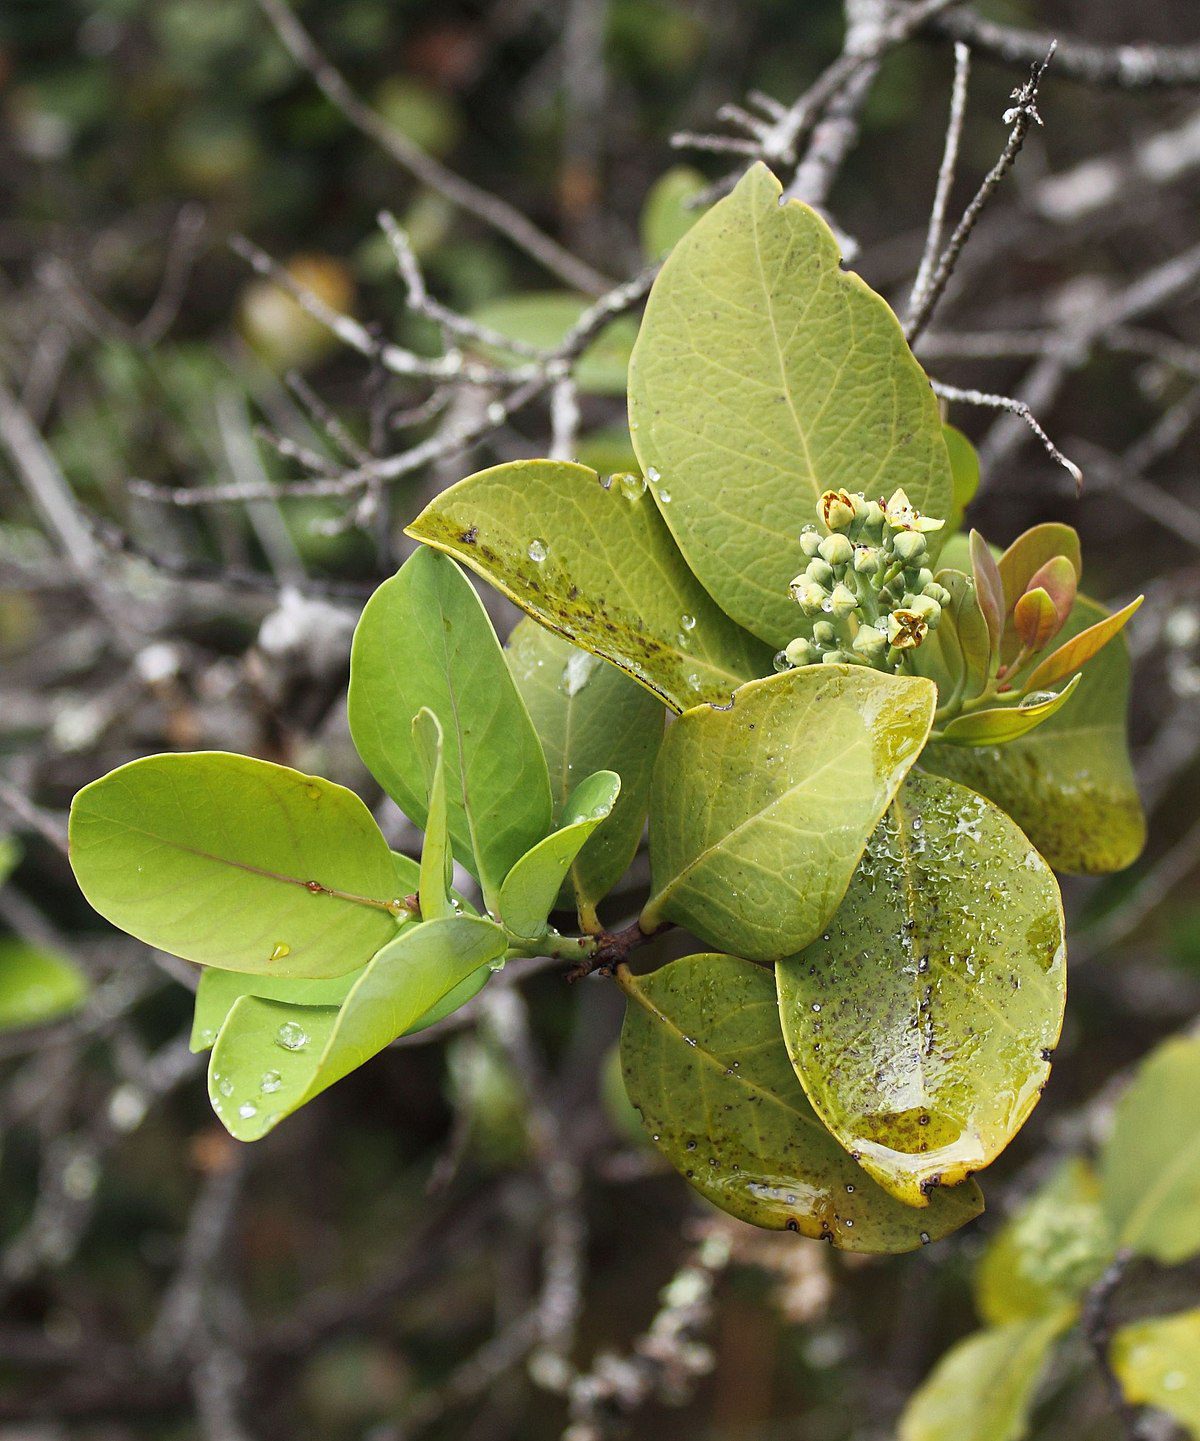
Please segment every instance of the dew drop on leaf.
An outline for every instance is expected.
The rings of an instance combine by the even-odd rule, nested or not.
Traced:
[[[269,960],[273,962],[281,960],[290,954],[291,947],[283,942],[277,942],[270,955]]]
[[[263,1074],[259,1089],[265,1094],[270,1094],[279,1090],[282,1083],[281,1073],[276,1070],[269,1070]]]
[[[309,1044],[309,1037],[300,1025],[293,1021],[286,1021],[279,1026],[275,1037],[276,1043],[283,1048],[290,1051],[297,1051],[302,1050]]]
[[[249,1119],[257,1114],[257,1106],[252,1102],[246,1100],[238,1109],[238,1115],[243,1119]]]
[[[533,539],[528,546],[528,555],[530,560],[537,564],[541,563],[546,559],[548,552],[548,548],[545,542],[540,539]]]

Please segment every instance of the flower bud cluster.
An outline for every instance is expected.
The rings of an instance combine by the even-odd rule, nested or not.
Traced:
[[[942,607],[950,601],[949,593],[935,581],[929,567],[927,533],[940,529],[945,522],[922,516],[899,489],[886,502],[867,499],[864,494],[841,490],[824,492],[817,506],[826,534],[814,525],[805,526],[799,541],[808,565],[790,584],[790,593],[809,622],[807,629],[776,656],[777,669],[816,663],[855,663],[895,672],[906,652],[920,645],[940,621]]]

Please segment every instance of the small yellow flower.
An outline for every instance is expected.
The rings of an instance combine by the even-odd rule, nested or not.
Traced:
[[[892,647],[902,650],[915,648],[921,644],[927,636],[929,627],[925,619],[913,610],[905,609],[898,609],[891,612],[887,619],[887,628],[888,640]]]
[[[935,519],[923,516],[912,504],[902,488],[898,488],[884,505],[884,515],[889,526],[894,530],[900,531],[931,532],[941,529],[945,523],[943,519]]]
[[[856,513],[854,498],[850,493],[843,489],[825,491],[821,496],[818,505],[819,514],[830,532],[844,531],[852,524]]]

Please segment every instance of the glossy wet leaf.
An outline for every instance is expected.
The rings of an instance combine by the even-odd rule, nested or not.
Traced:
[[[792,1061],[816,1111],[835,1136],[885,1188],[910,1205],[921,1206],[936,1184],[955,1184],[994,1161],[1026,1120],[1049,1073],[1049,1053],[1058,1040],[1065,998],[1064,924],[1058,887],[1048,867],[1009,818],[977,794],[935,776],[912,774],[873,833],[841,907],[810,947],[776,965],[782,1027]]]
[[[1003,746],[969,748],[932,743],[923,755],[922,766],[961,781],[986,795],[1008,812],[1055,870],[1090,874],[1121,870],[1138,857],[1145,840],[1145,821],[1128,752],[1126,723],[1131,665],[1124,642],[1119,638],[1104,648],[1082,672],[1082,680],[1069,705],[1029,734]],[[1080,596],[1063,633],[1068,638],[1104,616],[1105,612],[1096,602]]]
[[[413,741],[422,763],[427,787],[427,814],[419,868],[418,891],[420,915],[423,920],[431,920],[453,914],[450,894],[453,875],[453,863],[449,832],[444,757],[444,733],[436,715],[426,707],[422,707],[412,721]]]
[[[424,828],[427,816],[425,773],[411,734],[412,719],[424,705],[434,712],[443,729],[449,828],[456,858],[479,878],[489,906],[495,903],[501,882],[516,860],[548,832],[551,810],[549,783],[541,747],[484,609],[470,582],[446,556],[422,547],[370,599],[359,622],[352,647],[348,716],[354,744],[374,776],[411,819]]]
[[[625,873],[637,850],[645,823],[653,767],[662,740],[665,711],[658,699],[623,673],[531,620],[524,620],[511,632],[506,651],[510,667],[541,741],[548,765],[556,825],[568,797],[581,778],[600,770],[615,771],[621,778],[621,790],[611,814],[600,831],[591,837],[572,863],[566,880],[574,902],[588,915]]]
[[[1054,1344],[1073,1319],[1073,1311],[1067,1311],[980,1331],[950,1349],[910,1400],[901,1417],[897,1433],[898,1441],[1019,1441],[1026,1433],[1032,1408]]]
[[[945,424],[943,430],[951,467],[952,487],[952,504],[946,526],[947,534],[959,530],[963,520],[965,510],[977,493],[980,481],[980,461],[975,448],[966,436],[953,425]]]
[[[45,1024],[69,1015],[82,1005],[90,991],[87,979],[71,960],[50,950],[16,938],[0,936],[0,1031]]]
[[[339,1007],[363,973],[363,967],[338,977],[313,980],[274,978],[208,968],[202,970],[196,993],[189,1047],[194,1053],[210,1050],[235,1003],[245,994],[283,1002],[295,1006]]]
[[[1172,1266],[1200,1253],[1200,1129],[1196,1115],[1196,1098],[1200,1093],[1200,1037],[1179,1037],[1161,1044],[1144,1063],[1117,1106],[1112,1130],[1102,1152],[1100,1165],[1105,1209],[1120,1246]]]
[[[1110,1359],[1127,1401],[1135,1405],[1151,1406],[1169,1415],[1194,1437],[1200,1437],[1200,1312],[1199,1308],[1169,1316],[1147,1318],[1121,1328],[1115,1335],[1110,1350]]]
[[[667,170],[650,188],[639,219],[639,235],[643,252],[648,261],[661,260],[695,224],[704,210],[691,203],[709,186],[706,177],[692,167],[680,165]]]
[[[209,1095],[216,1113],[236,1139],[247,1141],[261,1138],[285,1117],[379,1052],[419,1021],[451,991],[467,982],[479,969],[503,957],[507,946],[502,929],[488,920],[465,916],[409,924],[372,961],[340,1007],[300,1007],[249,995],[237,1000],[222,1028],[209,1063]]]
[[[409,528],[410,534],[459,558],[546,626],[623,669],[678,712],[705,699],[724,703],[735,686],[771,670],[771,652],[722,613],[689,570],[651,498],[639,482],[610,478],[607,490],[596,473],[573,463],[539,460],[508,463],[476,474],[440,493]]]
[[[111,922],[150,945],[207,966],[287,978],[334,977],[359,968],[396,933],[393,855],[366,806],[354,793],[329,781],[256,759],[217,752],[154,755],[124,765],[80,791],[72,805],[70,827],[71,860],[78,883],[91,905]]]
[[[983,709],[954,718],[942,728],[941,739],[948,744],[968,746],[996,746],[1006,744],[1027,734],[1048,720],[1066,705],[1083,679],[1078,673],[1059,693],[1032,691],[1020,703]]]
[[[762,1227],[829,1239],[841,1249],[869,1252],[906,1252],[955,1230],[981,1212],[983,1200],[974,1182],[937,1194],[928,1208],[918,1211],[889,1197],[860,1169],[817,1119],[790,1067],[780,1031],[773,982],[768,970],[727,955],[692,955],[642,977],[621,976],[628,1000],[620,1052],[626,1089],[654,1143],[701,1194],[728,1213]]]
[[[1112,1262],[1116,1245],[1101,1205],[1100,1184],[1093,1166],[1079,1157],[1064,1162],[1018,1210],[991,1240],[978,1265],[975,1280],[976,1304],[985,1323],[996,1326],[1054,1313],[1079,1300]]]
[[[472,312],[473,320],[512,339],[549,350],[556,348],[592,302],[587,298],[564,292],[525,292],[489,301]],[[620,317],[605,327],[582,355],[573,372],[577,384],[584,393],[619,396],[625,394],[629,359],[636,335],[636,323],[630,317]],[[490,361],[517,367],[528,364],[526,357],[485,346],[479,348]]]
[[[571,865],[593,834],[610,816],[621,788],[620,776],[611,771],[601,771],[581,781],[564,805],[558,828],[534,847],[514,865],[500,890],[500,913],[508,929],[520,938],[533,939],[542,934]]]
[[[920,512],[947,517],[953,504],[950,463],[936,400],[888,305],[857,276],[840,268],[837,244],[825,221],[798,201],[780,205],[781,186],[764,166],[755,164],[729,197],[714,205],[675,246],[651,292],[630,366],[630,424],[643,472],[654,482],[664,517],[689,564],[720,607],[775,648],[787,644],[798,628],[787,584],[796,571],[796,537],[823,491],[842,487],[876,497],[902,487]]]
[[[706,942],[759,961],[772,961],[804,947],[838,907],[868,838],[925,741],[932,719],[937,690],[923,678],[888,676],[859,666],[807,666],[753,682],[736,692],[729,710],[698,706],[670,727],[656,766],[650,809],[651,895],[642,916],[648,930],[669,919],[687,927]]]
[[[1140,606],[1144,597],[1140,596],[1120,610],[1105,617],[1074,636],[1038,664],[1024,681],[1024,689],[1033,691],[1054,684],[1082,667],[1118,634]]]

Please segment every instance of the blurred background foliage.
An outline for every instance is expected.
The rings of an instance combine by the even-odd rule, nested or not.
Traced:
[[[332,107],[287,55],[253,0],[6,0],[0,11],[0,371],[24,397],[75,494],[135,555],[257,579],[175,589],[132,559],[130,630],[100,635],[11,470],[0,467],[0,765],[44,819],[101,771],[151,749],[215,745],[266,755],[366,787],[344,735],[345,646],[357,601],[397,564],[399,531],[429,492],[483,463],[545,448],[545,411],[521,416],[472,455],[396,484],[382,520],[347,528],[337,501],[179,512],[130,492],[130,480],[194,487],[227,480],[253,423],[320,449],[328,440],[282,381],[296,368],[363,447],[389,449],[376,396],[390,384],[251,270],[226,242],[244,233],[335,307],[424,354],[436,352],[430,324],[410,312],[376,213],[396,213],[438,298],[528,340],[557,339],[578,307],[560,284],[507,242],[404,174]],[[220,1266],[237,1284],[202,1301],[228,1307],[250,1371],[250,1436],[377,1438],[527,1306],[537,1291],[545,1210],[524,1080],[488,1026],[382,1057],[246,1155],[225,1142],[178,1041],[188,1023],[189,996],[86,914],[62,858],[36,824],[26,825],[1,912],[0,971],[38,935],[49,1017],[81,1004],[68,967],[81,966],[96,987],[85,1018],[2,1043],[0,1437],[36,1441],[242,1436],[219,1430],[180,1372],[138,1370],[130,1354],[170,1325],[170,1284],[195,1237],[195,1197],[240,1187],[236,1222],[218,1237]],[[1107,598],[1147,588],[1134,735],[1149,757],[1155,839],[1140,872],[1068,889],[1084,953],[1047,1101],[987,1180],[991,1215],[952,1242],[885,1264],[738,1228],[709,1336],[714,1367],[682,1409],[638,1413],[632,1435],[739,1441],[861,1441],[888,1436],[903,1398],[972,1321],[971,1272],[987,1234],[1095,1119],[1081,1107],[1200,1006],[1200,915],[1193,858],[1172,851],[1196,816],[1200,618],[1195,543],[1098,480],[1077,506],[1040,450],[1022,447],[989,476],[970,517],[1002,542],[1039,519],[1066,518],[1083,531],[1089,589]],[[725,168],[668,144],[755,88],[790,103],[841,48],[837,0],[608,0],[593,49],[572,43],[571,6],[554,0],[309,0],[298,12],[360,95],[421,148],[510,201],[606,275],[631,275],[685,224],[678,198]],[[1037,133],[1004,200],[1006,230],[983,229],[956,320],[1011,329],[1059,319],[1197,240],[1195,166],[1073,226],[1048,218],[1038,186],[1099,152],[1118,152],[1196,115],[1194,93],[1118,95],[1056,80],[1050,71]],[[590,1160],[576,1206],[588,1224],[586,1297],[576,1355],[628,1348],[691,1246],[700,1206],[646,1152],[606,1060],[620,1019],[616,996],[544,973],[525,985],[538,1044],[570,1092]],[[951,69],[946,45],[914,44],[888,57],[830,204],[872,285],[899,297],[917,264],[940,153]],[[1158,363],[1099,352],[1071,378],[1052,413],[1055,439],[1118,455],[1197,383]],[[1191,0],[997,0],[988,14],[1104,40],[1196,40]],[[464,1408],[427,1417],[432,1436],[537,1440],[562,1433],[562,1403],[513,1367]],[[626,464],[620,333],[594,358],[579,455],[606,470]],[[1039,1438],[1118,1435],[1083,1363],[1057,1376],[1038,1418]],[[968,187],[996,158],[1013,71],[979,61],[963,148]],[[1174,867],[1118,943],[1088,955],[1087,925],[1104,926],[1164,855]],[[1197,515],[1196,441],[1183,437],[1162,478],[1174,503]],[[942,366],[949,379],[1005,390],[1027,362],[996,356]],[[155,316],[165,266],[188,250],[176,305]],[[1200,343],[1196,314],[1180,304],[1162,323],[1180,343]],[[265,444],[255,463],[277,480],[296,468]],[[1185,1267],[1168,1284],[1194,1301],[1198,1274]],[[149,637],[134,617],[162,605],[165,617]],[[991,417],[955,416],[978,439]]]

